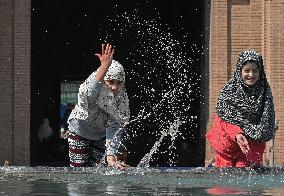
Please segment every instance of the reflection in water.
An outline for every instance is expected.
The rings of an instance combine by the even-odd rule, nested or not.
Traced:
[[[230,168],[226,169],[210,168],[149,168],[145,169],[141,168],[129,168],[128,170],[122,171],[111,168],[62,168],[40,167],[0,167],[0,195],[59,195],[88,195],[103,195],[107,194],[112,195],[221,195],[281,195],[284,190],[284,173],[282,169],[272,168],[265,170],[258,171],[247,168],[241,169]]]
[[[208,194],[217,195],[226,195],[224,194],[229,195],[227,194],[234,195],[246,195],[249,193],[246,190],[237,188],[229,187],[221,187],[217,186],[215,187],[214,187],[206,189],[206,191]]]
[[[284,191],[284,187],[275,187],[273,188],[269,188],[263,191],[262,195],[268,195],[279,196],[283,196]]]

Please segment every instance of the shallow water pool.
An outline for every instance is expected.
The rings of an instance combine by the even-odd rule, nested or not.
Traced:
[[[109,195],[205,195],[212,195],[216,194],[233,195],[283,195],[284,191],[284,169],[280,168],[270,168],[254,169],[246,168],[242,169],[230,168],[225,169],[207,168],[202,167],[198,168],[130,168],[124,171],[111,168],[82,168],[56,167],[0,167],[0,195]]]

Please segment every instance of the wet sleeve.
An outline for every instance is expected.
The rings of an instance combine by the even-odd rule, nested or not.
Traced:
[[[123,139],[122,139],[126,132],[126,128],[123,128],[119,127],[119,126],[115,119],[112,119],[110,124],[109,125],[106,129],[106,155],[117,155],[120,151],[121,148],[122,150],[124,146],[123,142]]]
[[[88,97],[93,96],[97,96],[100,91],[100,90],[102,86],[103,82],[97,81],[95,77],[96,76],[96,72],[93,72],[84,82],[84,83],[80,85],[79,92],[80,93],[83,95]]]
[[[88,102],[92,102],[97,101],[100,90],[102,87],[103,83],[96,80],[95,76],[97,72],[93,72],[84,82],[84,83],[80,85],[78,96],[78,103],[81,107],[86,108],[87,108],[88,104]]]

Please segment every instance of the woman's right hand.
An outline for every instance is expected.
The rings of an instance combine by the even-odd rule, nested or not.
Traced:
[[[242,134],[237,134],[236,136],[236,140],[242,152],[246,155],[248,155],[248,154],[250,150],[250,149],[247,138]]]
[[[102,44],[102,54],[96,53],[98,54],[95,54],[99,59],[101,63],[100,68],[97,73],[96,75],[96,79],[99,81],[103,81],[105,75],[112,62],[113,58],[114,50],[112,47],[112,45],[108,44],[105,47],[105,44]]]
[[[126,169],[126,168],[130,166],[121,161],[118,161],[116,157],[112,155],[108,155],[107,158],[107,162],[109,167],[114,167],[118,168],[122,170]]]

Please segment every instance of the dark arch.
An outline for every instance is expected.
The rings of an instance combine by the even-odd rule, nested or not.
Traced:
[[[139,2],[131,0],[119,2],[113,0],[97,1],[86,1],[78,3],[70,2],[66,4],[60,1],[40,1],[32,0],[32,46],[31,87],[32,91],[31,98],[31,165],[62,165],[67,164],[67,158],[65,153],[60,151],[60,145],[65,142],[59,139],[60,119],[59,111],[60,105],[60,82],[65,81],[82,81],[93,71],[97,68],[99,63],[93,53],[100,51],[101,33],[108,24],[106,15],[114,17],[118,13],[126,11],[130,12],[139,7],[140,13],[144,18],[157,19],[163,24],[168,24],[169,30],[177,39],[187,33],[190,33],[184,48],[196,60],[196,68],[189,67],[187,71],[197,73],[194,80],[200,88],[200,64],[202,57],[202,52],[196,53],[190,53],[193,42],[200,51],[204,43],[204,9],[204,2],[199,0],[189,1],[185,0],[177,1],[171,0]],[[204,160],[199,155],[197,151],[201,139],[199,122],[197,119],[195,128],[184,129],[184,138],[178,137],[176,142],[177,166],[195,166],[202,165]],[[159,135],[151,134],[142,130],[157,133],[158,128],[150,119],[143,128],[138,137],[133,137],[128,149],[133,149],[129,155],[129,163],[135,166],[145,153],[149,151]],[[134,37],[123,39],[114,31],[112,40],[117,49],[116,58],[127,66],[131,64],[131,59],[124,58],[129,55],[131,45],[136,41]],[[36,131],[43,118],[48,118],[55,134],[51,141],[43,147],[38,142]],[[126,85],[129,94],[132,114],[137,116],[139,100],[130,97],[136,93],[135,78]],[[187,115],[199,115],[200,105],[200,89],[192,93],[194,102],[185,103],[193,105]],[[165,154],[155,155],[152,165],[167,166],[169,157],[166,152]],[[154,83],[163,83],[168,75],[161,75],[158,79],[151,75]],[[168,137],[161,147],[166,151],[170,141]],[[128,29],[129,35],[134,29]],[[168,113],[164,109],[165,119]],[[158,69],[164,69],[162,64]],[[146,81],[143,85],[148,85]]]

